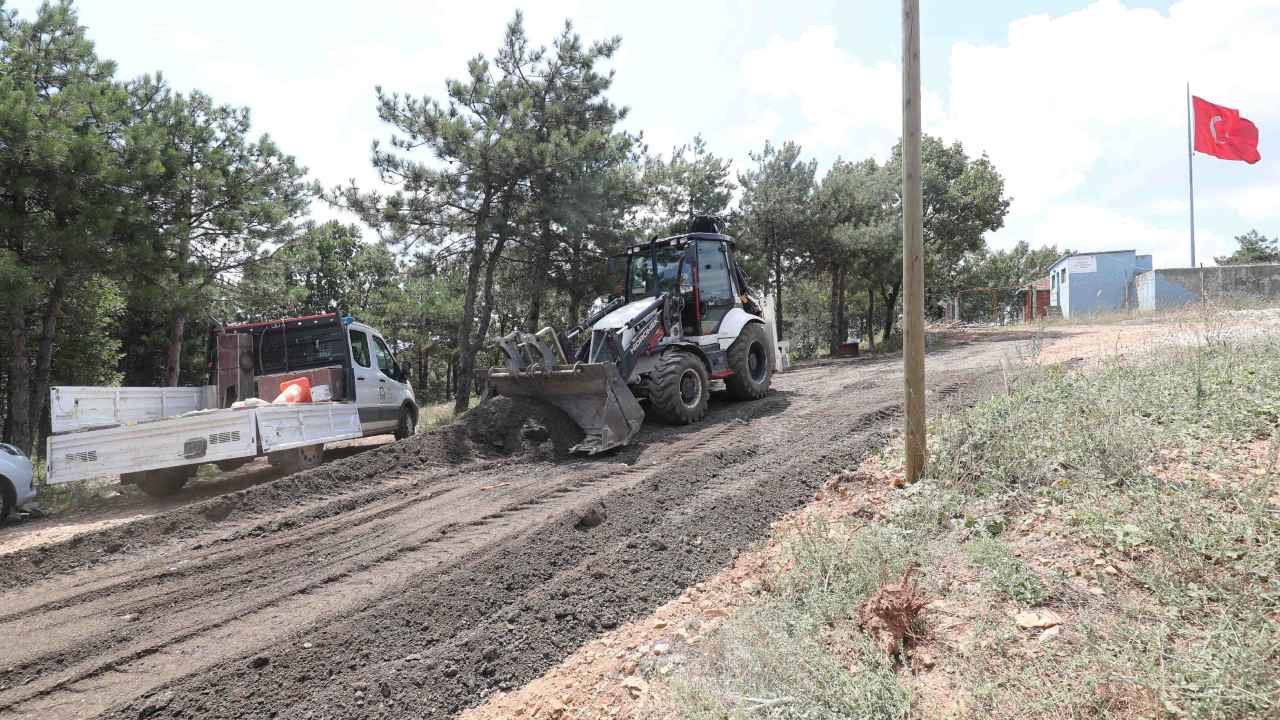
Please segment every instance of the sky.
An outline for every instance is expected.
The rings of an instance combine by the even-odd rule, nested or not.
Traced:
[[[886,158],[901,131],[900,4],[897,0],[667,1],[541,0],[537,2],[373,0],[358,3],[321,0],[221,0],[215,3],[166,0],[80,0],[76,6],[101,56],[117,61],[122,78],[161,71],[177,91],[202,90],[217,101],[250,107],[255,131],[268,134],[327,187],[353,179],[364,187],[378,183],[369,161],[371,143],[392,133],[376,116],[374,88],[442,98],[445,79],[463,76],[469,57],[493,54],[515,9],[523,8],[530,37],[547,45],[568,18],[587,41],[621,35],[611,99],[630,108],[626,126],[643,135],[652,152],[665,154],[701,133],[713,152],[733,159],[735,172],[750,167],[749,153],[766,142],[797,141],[824,173],[835,159]],[[1003,176],[1012,204],[1004,226],[986,237],[992,248],[1007,248],[1019,241],[1083,251],[1130,249],[1153,254],[1156,267],[1185,267],[1189,262],[1186,91],[1236,109],[1260,127],[1262,162],[1252,165],[1199,155],[1194,158],[1197,260],[1205,264],[1235,248],[1234,236],[1255,228],[1270,237],[1280,236],[1280,84],[1273,79],[1280,46],[1280,0],[1085,1],[921,0],[924,131],[963,144],[971,155],[987,154]],[[38,5],[37,0],[9,0],[6,6],[28,17]]]

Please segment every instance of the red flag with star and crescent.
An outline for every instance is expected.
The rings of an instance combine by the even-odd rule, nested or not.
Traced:
[[[1252,164],[1261,160],[1258,150],[1259,134],[1256,125],[1240,115],[1238,110],[1215,104],[1193,96],[1194,130],[1194,147],[1196,151],[1227,160],[1243,161]]]

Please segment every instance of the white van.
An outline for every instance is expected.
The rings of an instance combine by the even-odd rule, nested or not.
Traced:
[[[289,471],[313,467],[322,461],[324,443],[391,432],[401,439],[415,433],[418,411],[411,385],[385,339],[372,327],[334,313],[217,327],[209,333],[209,384],[196,387],[55,387],[51,389],[52,430],[47,449],[48,483],[55,484],[114,474],[154,495],[167,495],[181,488],[202,463],[215,463],[227,470],[263,455]],[[273,403],[288,384],[305,378],[310,385],[311,403]]]

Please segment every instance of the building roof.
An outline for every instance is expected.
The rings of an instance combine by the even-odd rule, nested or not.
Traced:
[[[1031,282],[1028,287],[1031,287],[1037,290],[1049,290],[1051,287],[1051,279],[1049,275]]]
[[[1127,249],[1123,250],[1100,251],[1094,252],[1071,252],[1060,257],[1049,266],[1054,267],[1068,258],[1076,256],[1086,256],[1110,254],[1133,253],[1136,255],[1136,249]]]

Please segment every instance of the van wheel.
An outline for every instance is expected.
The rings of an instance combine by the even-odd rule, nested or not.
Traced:
[[[287,474],[290,474],[319,466],[323,461],[323,444],[316,444],[268,454],[268,458],[271,465],[277,467]]]
[[[0,523],[8,518],[12,511],[16,500],[16,492],[12,487],[7,478],[0,476]]]
[[[165,497],[173,495],[183,488],[192,475],[192,469],[183,467],[154,470],[132,474],[132,482],[147,495],[154,497]]]
[[[394,435],[397,440],[401,440],[413,436],[416,432],[416,416],[414,412],[406,406],[401,408],[399,420]]]

